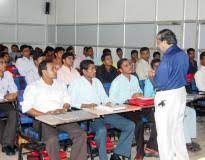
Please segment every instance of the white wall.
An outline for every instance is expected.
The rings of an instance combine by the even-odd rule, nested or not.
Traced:
[[[49,23],[51,24],[55,24],[55,18],[54,14],[52,15],[53,12],[51,12],[51,15],[47,16],[44,12],[45,4],[46,0],[0,0],[0,43],[6,44],[9,45],[13,43],[22,44],[26,43],[44,48],[47,43],[48,45],[48,38],[50,41],[50,34],[48,37],[48,28],[47,24]],[[51,2],[55,2],[54,0],[50,0]]]
[[[199,51],[205,47],[205,9],[205,0],[56,0],[57,30],[58,37],[57,40],[57,45],[72,45],[76,46],[78,54],[82,54],[82,46],[90,45],[96,47],[96,53],[99,59],[103,48],[108,47],[114,52],[117,47],[122,47],[125,52],[125,57],[129,57],[130,50],[134,48],[138,49],[141,47],[146,46],[150,47],[152,51],[156,50],[155,36],[160,29],[169,28],[175,32],[177,36],[179,45],[185,49],[192,47]]]
[[[143,46],[149,46],[153,52],[156,48],[155,39],[156,34],[160,29],[169,28],[175,31],[180,46],[185,49],[189,47],[193,47],[200,51],[205,48],[205,0],[0,0],[0,43],[4,43],[9,44],[15,42],[20,44],[27,43],[43,46],[48,45],[60,45],[65,46],[72,45],[76,46],[77,54],[82,54],[82,46],[94,46],[96,54],[99,58],[103,48],[107,47],[112,48],[113,53],[117,47],[122,47],[126,54],[129,54],[130,49],[136,48],[138,49]],[[44,15],[44,6],[46,1],[51,2],[49,15]],[[129,55],[125,55],[125,57],[129,57]]]

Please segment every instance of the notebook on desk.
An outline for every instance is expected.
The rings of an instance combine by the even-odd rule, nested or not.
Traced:
[[[120,111],[121,110],[125,110],[126,109],[126,105],[116,105],[108,106],[100,105],[96,107],[101,110],[105,110],[111,112]]]

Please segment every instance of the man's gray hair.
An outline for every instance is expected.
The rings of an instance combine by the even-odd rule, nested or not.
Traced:
[[[172,44],[177,44],[177,40],[176,36],[174,32],[168,29],[164,29],[160,31],[159,31],[157,35],[160,41],[167,41],[167,44],[171,45]]]

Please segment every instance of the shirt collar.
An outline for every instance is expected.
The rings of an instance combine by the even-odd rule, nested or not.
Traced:
[[[43,80],[41,76],[40,81],[40,82],[43,86],[48,87],[52,87],[54,85],[55,81],[56,80],[53,80],[53,84],[51,85],[46,84],[44,80]]]
[[[121,73],[121,77],[125,80],[130,82],[132,79],[132,75],[130,75],[130,80]]]
[[[68,69],[70,72],[73,68],[72,67],[70,68],[66,67],[68,66],[62,65],[62,69],[67,71]]]
[[[31,55],[29,58],[23,56],[23,59],[31,61],[32,59]]]
[[[164,54],[168,54],[173,50],[178,47],[176,46],[178,45],[174,44],[169,48],[168,48]]]

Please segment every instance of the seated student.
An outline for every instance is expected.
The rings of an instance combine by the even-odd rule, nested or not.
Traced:
[[[0,112],[3,112],[7,114],[8,118],[6,122],[6,124],[0,132],[0,138],[3,138],[0,140],[2,143],[2,151],[6,153],[8,155],[14,155],[15,153],[14,145],[16,133],[17,119],[16,111],[15,111],[14,107],[11,103],[7,102],[9,103],[1,103],[0,106]],[[14,82],[12,75],[8,71],[4,71],[6,70],[6,64],[4,59],[1,55],[0,58],[0,98],[1,100],[5,99],[8,100],[12,100],[16,99],[17,95],[17,88]]]
[[[75,56],[74,67],[75,68],[79,71],[80,69],[80,63],[84,60],[86,59],[87,52],[86,54],[87,50],[88,47],[84,47],[83,50],[83,55],[77,55]]]
[[[83,76],[79,79],[73,82],[69,87],[69,92],[71,96],[71,104],[73,107],[82,108],[92,108],[102,104],[105,105],[110,105],[109,100],[106,94],[101,82],[96,78],[95,77],[96,69],[93,61],[91,60],[85,60],[80,63],[80,68],[83,74]],[[121,135],[119,139],[117,147],[114,149],[114,153],[111,157],[111,160],[120,160],[119,156],[122,155],[120,156],[130,157],[131,152],[131,148],[134,132],[134,123],[129,120],[124,118],[119,115],[115,114],[107,116],[106,117],[97,119],[92,122],[91,123],[91,127],[94,132],[95,132],[95,141],[96,141],[99,153],[100,160],[106,160],[108,159],[106,151],[106,144],[107,128],[106,130],[105,124],[109,124],[113,127],[118,129],[121,130]]]
[[[195,59],[195,49],[191,48],[190,47],[187,51],[187,53],[189,57],[189,68],[186,76],[187,78],[187,82],[186,89],[188,93],[192,93],[196,92],[193,90],[198,90],[194,87],[196,86],[195,83],[194,79],[195,73],[196,73],[198,69],[197,62]]]
[[[199,91],[201,91],[205,92],[205,52],[202,52],[200,55],[200,62],[201,66],[197,72],[196,73],[194,79],[195,77],[196,85]]]
[[[69,86],[72,81],[77,79],[81,77],[80,76],[79,72],[75,69],[73,68],[74,58],[75,58],[73,53],[71,52],[67,52],[63,54],[62,59],[63,64],[61,68],[57,71],[57,79],[61,81],[66,85]]]
[[[150,52],[149,48],[145,47],[144,47],[140,49],[140,54],[141,58],[140,59],[137,63],[136,68],[136,72],[138,76],[139,80],[140,87],[142,90],[143,92],[144,90],[144,83],[145,81],[148,77],[148,73],[151,69],[149,62]]]
[[[132,70],[132,74],[135,74],[136,70],[136,64],[138,61],[138,51],[136,50],[132,50],[131,53],[131,61],[130,59]]]
[[[7,66],[11,66],[12,64],[11,57],[10,57],[8,52],[3,52],[2,51],[1,56],[4,57],[4,61],[6,62]]]
[[[161,56],[160,52],[157,51],[153,53],[153,59],[160,59],[161,57]]]
[[[105,83],[111,83],[118,74],[117,70],[114,66],[113,68],[113,61],[111,53],[111,50],[109,49],[105,49],[104,48],[103,53],[101,57],[101,60],[103,64],[102,65],[97,67],[96,73],[96,77],[104,84]]]
[[[39,79],[39,77],[36,73],[36,68],[32,57],[31,56],[31,52],[29,46],[25,45],[22,45],[20,48],[21,51],[23,56],[22,58],[18,58],[16,62],[16,66],[19,72],[22,76],[26,76],[25,77],[27,84],[30,84],[38,79]]]
[[[47,61],[43,61],[39,66],[39,74],[41,78],[35,82],[27,86],[23,96],[24,100],[22,104],[22,109],[23,113],[26,113],[34,117],[47,114],[57,114],[66,112],[70,106],[70,97],[68,94],[67,89],[65,85],[57,81],[56,78],[57,74],[55,66],[52,62]],[[87,160],[87,149],[86,134],[82,131],[77,123],[64,124],[53,127],[43,123],[41,123],[42,139],[46,145],[46,149],[51,160],[60,160],[59,155],[59,145],[58,134],[60,131],[64,131],[68,133],[73,143],[71,153],[71,159],[76,160]],[[36,121],[34,127],[35,128],[39,128],[40,123]]]
[[[144,156],[145,153],[150,155],[151,156],[156,156],[158,155],[157,148],[157,139],[156,128],[154,120],[154,115],[153,111],[150,107],[149,109],[145,109],[139,112],[128,112],[123,115],[135,122],[136,125],[135,130],[135,136],[137,147],[137,154],[135,158],[135,160],[142,160]],[[139,97],[143,96],[142,91],[140,88],[138,80],[136,76],[132,75],[131,65],[128,60],[124,58],[118,61],[118,68],[121,73],[121,74],[114,79],[111,85],[110,91],[109,93],[111,102],[115,104],[121,104],[131,98]],[[142,121],[142,117],[146,117],[148,120],[153,122],[153,124],[151,128],[151,134],[148,142],[147,143],[145,151],[144,148],[144,126]]]
[[[67,46],[66,52],[70,52],[74,54],[75,56],[75,50],[73,46],[69,46],[68,48]]]
[[[187,107],[185,109],[184,127],[185,138],[187,146],[187,149],[190,151],[196,151],[200,150],[200,146],[192,141],[193,138],[196,138],[196,112],[193,108]],[[144,96],[147,97],[154,97],[156,93],[153,85],[149,78],[145,81]],[[160,62],[159,58],[154,60],[152,60],[151,65],[152,68],[155,72]]]
[[[57,70],[61,68],[62,64],[62,56],[64,53],[65,49],[61,47],[56,47],[54,51],[55,59],[54,57],[53,62],[55,65]]]
[[[38,68],[41,62],[45,60],[46,58],[45,54],[42,52],[34,52],[33,57],[34,62],[36,70],[35,69],[35,73],[32,74],[35,74],[35,77],[39,77],[35,79],[37,80],[41,78],[40,77],[38,73]]]
[[[55,57],[54,52],[54,48],[50,46],[47,46],[44,52],[46,56],[46,60],[50,61],[54,61],[53,60]]]
[[[14,44],[11,46],[11,52],[9,54],[10,58],[11,56],[11,61],[14,62],[16,62],[17,59],[22,57],[21,53],[20,53],[18,45]]]

